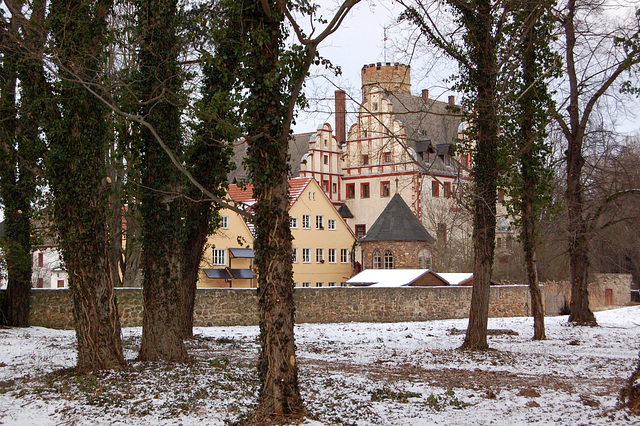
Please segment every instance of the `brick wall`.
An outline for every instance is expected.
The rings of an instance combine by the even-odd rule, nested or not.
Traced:
[[[362,88],[374,85],[379,85],[385,90],[395,92],[410,94],[411,83],[410,70],[410,66],[397,63],[378,63],[363,66],[362,71]],[[363,89],[363,91],[363,97],[365,94]]]
[[[295,290],[296,312],[296,322],[301,323],[424,321],[429,320],[467,317],[471,298],[471,287],[346,288],[336,287],[332,288],[300,288]],[[254,325],[258,324],[257,293],[256,289],[198,289],[194,313],[195,326]],[[73,329],[72,306],[69,289],[34,289],[31,293],[31,308],[30,321],[32,326]],[[496,286],[491,288],[490,316],[497,317],[529,315],[529,299],[527,286]],[[142,322],[142,289],[124,288],[116,290],[122,327],[140,326]]]

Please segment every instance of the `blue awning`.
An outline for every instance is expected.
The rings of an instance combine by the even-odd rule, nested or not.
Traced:
[[[249,269],[230,269],[229,271],[234,279],[254,279],[255,275],[253,271]]]
[[[232,275],[225,269],[204,269],[204,272],[208,279],[231,279]]]
[[[230,248],[229,250],[232,257],[237,258],[254,258],[254,252],[252,249],[242,248]]]

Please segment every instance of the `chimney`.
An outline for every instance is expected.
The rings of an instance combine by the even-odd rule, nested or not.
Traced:
[[[346,140],[346,93],[342,90],[335,90],[335,128],[336,136],[338,144],[343,144]]]
[[[449,106],[455,106],[455,97],[454,95],[450,95],[448,98],[448,102]]]
[[[427,89],[423,89],[422,92],[422,98],[425,103],[427,103],[429,100],[429,90]]]

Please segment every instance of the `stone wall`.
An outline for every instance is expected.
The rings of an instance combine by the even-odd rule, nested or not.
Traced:
[[[631,274],[594,274],[593,278],[594,282],[589,283],[588,287],[590,308],[595,311],[613,307],[614,306],[623,306],[627,305],[631,302],[630,289],[632,278]],[[565,304],[569,306],[571,291],[571,284],[567,281],[565,282],[546,282],[541,284],[544,286],[545,308],[546,315],[551,316],[558,315]]]
[[[297,288],[294,295],[296,303],[296,322],[301,323],[380,322],[420,321],[468,317],[472,287],[415,287],[393,288],[366,288],[334,287],[330,288]],[[257,291],[253,289],[198,289],[194,315],[195,326],[258,325]],[[31,293],[31,305],[30,324],[34,326],[73,329],[72,306],[69,289],[34,289]],[[490,317],[529,316],[530,304],[527,286],[492,286],[491,291]],[[122,327],[140,326],[142,322],[142,289],[122,288],[116,290]]]

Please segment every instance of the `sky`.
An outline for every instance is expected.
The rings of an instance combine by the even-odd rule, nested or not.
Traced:
[[[309,111],[301,112],[293,131],[297,133],[314,131],[328,121],[334,128],[334,118],[331,114],[334,108],[332,96],[337,86],[347,92],[347,99],[351,96],[358,101],[361,97],[361,71],[363,66],[379,62],[401,63],[411,65],[412,93],[418,95],[423,88],[428,88],[432,98],[440,95],[442,100],[455,93],[445,90],[443,80],[454,72],[455,68],[440,61],[434,65],[434,60],[439,55],[416,55],[409,57],[406,51],[413,51],[412,46],[399,45],[406,39],[402,35],[406,34],[406,24],[398,24],[397,19],[402,9],[393,2],[362,1],[352,10],[339,29],[319,46],[319,52],[321,56],[330,60],[333,65],[341,68],[342,74],[337,77],[317,67],[311,69],[311,75],[306,84],[306,93],[311,102]],[[348,103],[347,109],[352,112],[348,118],[348,125],[355,121],[355,103]],[[325,18],[329,18],[332,6],[324,6],[322,10],[326,10]],[[320,1],[325,5],[335,5],[335,0]],[[387,36],[385,43],[385,27]]]
[[[342,75],[336,77],[316,67],[311,69],[311,77],[307,80],[305,92],[310,101],[310,109],[300,112],[294,129],[295,133],[312,132],[327,122],[334,126],[334,118],[331,112],[334,108],[332,96],[337,86],[347,91],[347,100],[351,96],[358,101],[361,97],[360,84],[361,69],[365,65],[380,62],[398,62],[411,65],[412,94],[419,95],[422,89],[429,89],[430,97],[446,101],[449,95],[455,95],[457,103],[461,95],[448,90],[446,80],[457,72],[457,66],[450,61],[445,61],[437,51],[422,44],[416,47],[406,41],[413,30],[406,24],[398,23],[397,18],[403,9],[394,2],[388,1],[363,0],[352,10],[338,30],[320,45],[319,50],[320,54],[342,69]],[[617,126],[622,132],[640,134],[640,119],[635,115],[618,120]],[[628,15],[629,7],[635,10],[636,4],[627,0],[610,0],[616,3],[616,7],[608,10],[617,16]],[[323,16],[328,19],[332,16],[331,12],[341,0],[318,0],[322,6]],[[347,118],[347,129],[355,120],[356,104],[347,102],[347,110],[351,112]],[[629,101],[640,107],[640,102]],[[385,44],[385,26],[388,39]]]

